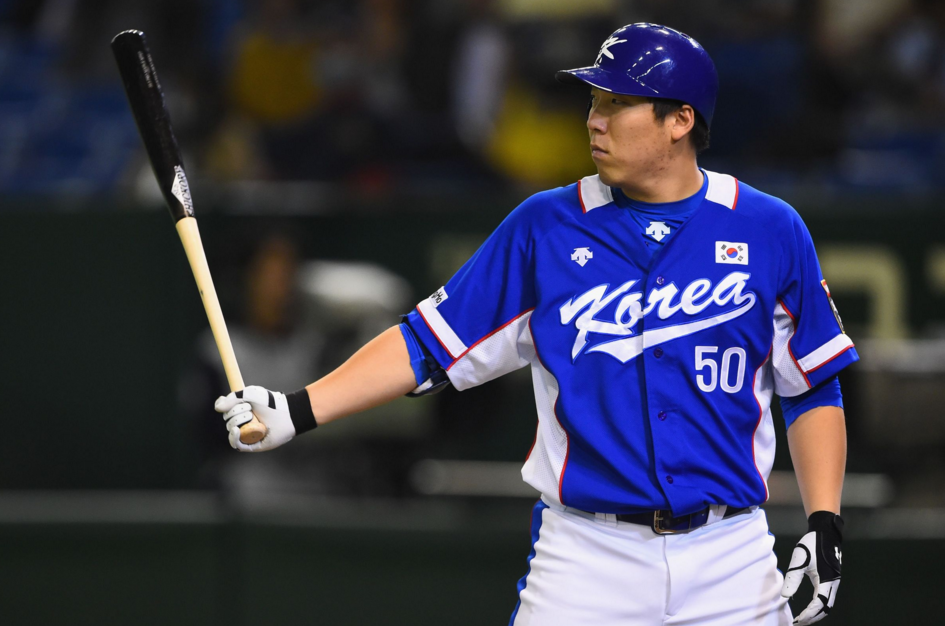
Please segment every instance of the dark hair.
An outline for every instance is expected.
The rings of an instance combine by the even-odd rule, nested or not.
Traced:
[[[689,134],[690,140],[697,155],[708,149],[710,142],[710,132],[709,128],[701,114],[695,111],[695,122],[693,127]],[[677,112],[685,103],[679,100],[655,98],[647,98],[652,103],[655,116],[657,120],[662,121],[668,116]]]

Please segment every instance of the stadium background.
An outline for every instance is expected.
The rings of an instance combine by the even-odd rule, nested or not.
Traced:
[[[246,380],[292,390],[331,368],[447,279],[503,217],[530,193],[593,173],[583,128],[586,94],[554,84],[553,70],[589,64],[604,38],[619,25],[642,20],[665,23],[697,37],[715,59],[722,82],[711,147],[699,163],[785,198],[799,210],[813,233],[828,282],[863,361],[842,374],[850,440],[844,584],[830,624],[888,624],[939,620],[945,538],[945,217],[945,4],[931,0],[581,0],[190,0],[1,0],[0,9],[0,387],[5,402],[0,457],[0,602],[4,624],[503,624],[515,605],[515,582],[526,570],[529,512],[535,496],[516,473],[532,442],[536,417],[527,373],[521,372],[474,390],[397,403],[327,427],[274,454],[249,457],[230,454],[210,402],[224,387],[196,289],[140,145],[107,43],[126,27],[146,31],[188,168],[203,238]],[[781,431],[768,511],[782,568],[805,523]]]

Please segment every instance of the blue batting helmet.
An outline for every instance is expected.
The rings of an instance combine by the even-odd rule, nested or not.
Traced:
[[[620,28],[605,40],[593,66],[558,71],[555,76],[560,82],[574,84],[584,83],[612,93],[678,100],[691,105],[704,119],[707,125],[711,125],[718,89],[718,76],[713,62],[701,45],[691,37],[668,27],[649,23],[635,23]]]

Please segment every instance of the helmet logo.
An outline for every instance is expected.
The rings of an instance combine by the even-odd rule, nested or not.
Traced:
[[[601,62],[603,55],[613,60],[614,58],[613,54],[610,52],[609,48],[617,44],[626,42],[628,40],[620,39],[612,36],[603,42],[603,43],[599,53],[595,61],[595,65],[597,65]]]

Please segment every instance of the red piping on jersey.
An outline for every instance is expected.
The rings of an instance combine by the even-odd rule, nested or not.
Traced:
[[[453,356],[451,352],[445,344],[440,338],[437,334],[435,330],[429,322],[425,317],[421,311],[418,306],[416,309],[418,313],[426,324],[431,332],[443,348],[445,352],[451,356]],[[453,362],[456,363],[454,361],[460,357],[456,357]]]
[[[582,209],[582,213],[586,214],[587,210],[583,201],[582,188],[582,180],[579,180],[577,184],[577,190],[579,202]]]
[[[755,454],[755,436],[760,425],[763,419],[763,411],[755,389],[755,384],[758,374],[764,367],[770,357],[773,347],[769,347],[769,351],[765,359],[756,371],[753,377],[752,385],[753,395],[759,410],[759,418],[752,436],[752,449],[753,463],[765,489],[765,497],[764,502],[768,501],[769,495],[767,484],[757,465]]]
[[[735,190],[735,195],[732,206],[732,210],[734,211],[737,205],[739,194],[739,183],[738,179],[733,177],[735,184],[736,189]]]
[[[778,302],[791,320],[793,325],[794,331],[788,341],[787,344],[788,351],[791,358],[798,370],[802,375],[809,389],[813,387],[812,386],[807,376],[807,374],[800,365],[798,361],[793,354],[791,347],[791,341],[792,341],[797,329],[796,317],[790,312],[782,300],[778,300]]]
[[[457,357],[454,360],[446,369],[448,370],[477,346],[489,338],[513,323],[526,314],[534,310],[534,306],[520,313],[499,327],[487,334],[470,346],[461,354]]]
[[[560,397],[560,384],[559,391],[553,406],[553,413],[558,424],[566,436],[566,454],[558,480],[559,502],[564,505],[562,492],[563,480],[568,461],[570,450],[570,438],[568,433],[561,423],[557,415],[557,404]],[[534,335],[531,330],[529,317],[528,324],[529,331],[532,335],[532,339],[538,361],[542,368],[551,373],[549,369],[543,363],[539,354],[536,341]],[[536,431],[536,441],[537,439],[537,429]]]
[[[847,351],[855,346],[851,344],[840,351],[836,354],[810,370],[807,372],[809,373],[813,372],[834,360]]]

